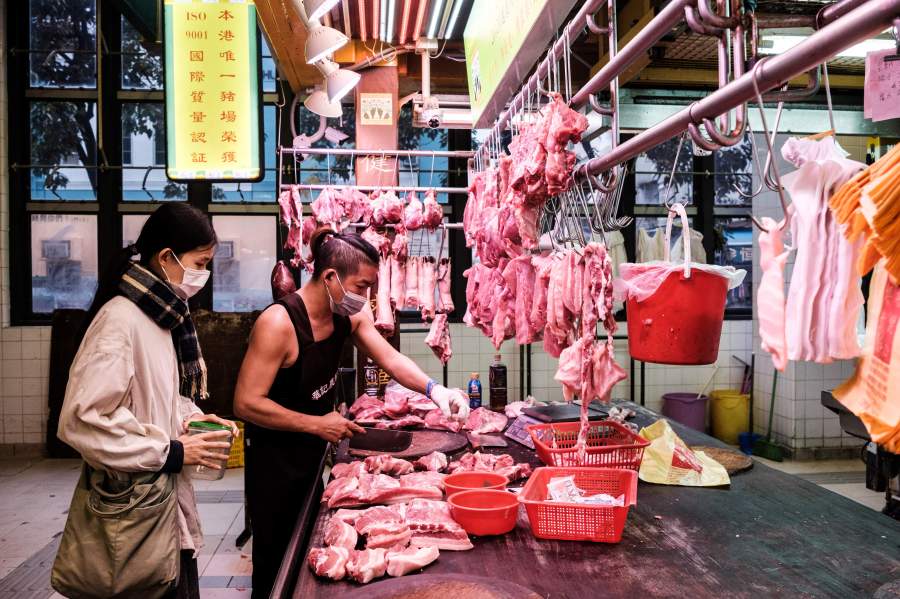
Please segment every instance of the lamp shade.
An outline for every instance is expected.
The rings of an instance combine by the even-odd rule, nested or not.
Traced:
[[[330,102],[326,93],[322,90],[318,88],[304,100],[304,106],[309,110],[317,115],[332,118],[339,118],[342,114],[342,108],[340,102]]]
[[[307,17],[310,21],[318,19],[322,17],[341,1],[339,0],[303,0],[307,15]]]
[[[359,73],[343,69],[339,69],[327,75],[326,80],[326,86],[328,98],[332,102],[338,102],[357,85],[361,77]]]
[[[348,43],[349,39],[344,34],[337,30],[330,27],[323,26],[315,22],[311,22],[311,27],[305,45],[305,53],[307,64],[313,64],[322,59],[327,57]]]

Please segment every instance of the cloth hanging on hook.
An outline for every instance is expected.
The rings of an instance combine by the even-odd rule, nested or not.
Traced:
[[[782,176],[782,182],[792,201],[790,215],[791,239],[796,253],[786,305],[786,339],[789,359],[829,363],[835,359],[849,359],[857,356],[860,350],[855,326],[863,303],[859,276],[853,271],[860,252],[860,243],[850,243],[840,232],[839,226],[828,206],[829,198],[866,165],[846,158],[832,137],[820,140],[794,140],[781,150],[784,158],[799,166],[797,170]]]

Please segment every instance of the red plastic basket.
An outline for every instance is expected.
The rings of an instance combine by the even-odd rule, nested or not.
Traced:
[[[518,498],[525,507],[534,537],[548,539],[618,543],[621,539],[630,506],[637,504],[637,473],[633,471],[607,468],[559,468],[543,467],[535,470]],[[613,496],[625,495],[625,505],[621,507],[609,507],[562,503],[547,501],[547,484],[553,478],[575,475],[575,484],[587,494],[606,493]]]
[[[566,467],[599,467],[625,469],[637,471],[641,463],[644,450],[650,443],[618,422],[606,421],[590,421],[584,463],[580,461],[576,445],[581,422],[573,422],[530,425],[527,429],[535,445],[536,451],[540,459],[549,466]]]

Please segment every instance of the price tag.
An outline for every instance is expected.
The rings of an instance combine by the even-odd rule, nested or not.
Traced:
[[[866,57],[864,92],[864,116],[875,122],[896,118],[900,118],[900,61],[888,60],[895,54],[895,50],[882,50],[868,53]]]

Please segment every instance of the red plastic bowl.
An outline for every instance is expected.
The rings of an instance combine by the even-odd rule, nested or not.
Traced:
[[[446,495],[448,499],[452,496],[463,491],[474,490],[505,490],[506,486],[508,482],[506,477],[500,474],[484,471],[472,471],[448,475],[444,478],[444,483]]]
[[[515,528],[518,512],[519,501],[516,495],[504,490],[470,490],[457,493],[448,499],[452,517],[469,533],[478,536],[497,535],[504,534]]]

